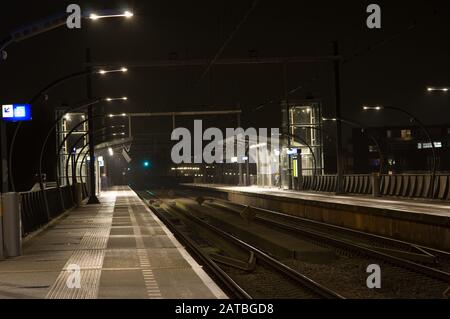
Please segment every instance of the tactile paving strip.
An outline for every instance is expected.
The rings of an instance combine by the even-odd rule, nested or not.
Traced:
[[[80,249],[86,248],[95,249],[106,249],[108,238],[109,240],[110,227],[107,228],[91,229],[87,231],[80,244]]]
[[[80,226],[84,227],[89,226],[81,240],[80,244],[66,263],[63,269],[47,294],[46,299],[93,299],[97,298],[104,259],[112,224],[112,211],[108,212],[102,210],[93,216],[93,218],[86,221]],[[73,227],[80,227],[76,217],[67,222]],[[79,286],[75,284],[79,281]]]
[[[98,293],[101,270],[80,270],[80,288],[76,289],[69,287],[68,283],[72,281],[73,272],[67,271],[61,272],[56,281],[48,293],[45,299],[95,299]]]
[[[138,225],[134,211],[132,206],[130,204],[129,208],[130,217],[133,225],[133,229],[136,236],[136,245],[138,249],[137,252],[141,268],[148,297],[151,299],[162,299],[162,294],[159,286],[154,276],[149,257],[147,251],[144,249],[145,245],[143,241],[142,236],[139,225]],[[129,202],[129,198],[127,198],[128,204]]]
[[[63,270],[67,270],[72,265],[77,265],[81,270],[85,270],[102,269],[105,254],[105,250],[76,250],[72,255],[67,262],[63,269]]]

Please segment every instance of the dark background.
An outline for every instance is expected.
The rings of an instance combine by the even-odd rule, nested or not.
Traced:
[[[450,100],[448,94],[430,94],[424,89],[429,85],[450,85],[450,46],[448,38],[450,27],[450,5],[444,1],[268,1],[262,0],[222,54],[222,58],[246,58],[252,49],[259,57],[292,56],[323,56],[333,54],[332,41],[338,41],[345,60],[342,77],[342,116],[362,121],[368,125],[398,125],[409,122],[404,116],[385,112],[365,114],[359,110],[362,104],[380,104],[401,106],[415,114],[427,124],[442,124],[450,122]],[[252,0],[204,1],[78,1],[83,10],[114,8],[129,8],[137,15],[131,20],[114,19],[110,20],[83,21],[82,30],[69,30],[63,27],[11,46],[8,50],[8,60],[0,64],[0,94],[1,104],[26,101],[48,83],[61,76],[84,69],[85,48],[91,47],[93,62],[117,62],[124,63],[169,59],[212,58],[251,5]],[[277,102],[283,98],[282,68],[278,65],[252,65],[248,66],[218,66],[213,68],[209,76],[199,81],[204,68],[194,67],[164,68],[131,68],[127,75],[116,75],[99,80],[94,76],[94,96],[128,96],[131,100],[126,104],[113,104],[114,112],[233,109],[239,106],[244,110],[243,126],[266,127],[278,127],[281,117],[278,103],[268,104],[256,113],[254,107],[272,100]],[[72,80],[50,92],[47,99],[34,105],[34,121],[26,124],[17,141],[17,155],[14,159],[15,171],[19,190],[31,188],[36,170],[37,153],[48,126],[54,118],[53,109],[64,104],[72,104],[86,98],[85,80]],[[310,64],[293,64],[288,67],[288,90],[302,85],[302,89],[291,95],[291,99],[317,98],[323,100],[324,116],[331,116],[334,112],[333,64],[325,62]],[[2,1],[0,15],[0,39],[16,28],[65,10],[66,6],[74,1],[50,1]],[[382,6],[382,30],[369,30],[366,26],[366,6],[372,2]],[[166,131],[170,124],[159,120],[135,124],[135,128],[152,133]],[[51,168],[52,162],[49,155],[46,169]],[[50,146],[48,154],[54,153],[54,145]],[[351,129],[345,128],[346,137]]]

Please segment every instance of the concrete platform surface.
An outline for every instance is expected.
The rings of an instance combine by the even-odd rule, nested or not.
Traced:
[[[72,211],[24,244],[23,256],[0,261],[0,298],[100,299],[205,299],[228,298],[222,291],[186,251],[163,224],[145,205],[129,187],[119,187],[103,193],[100,198],[101,204],[81,207]]]
[[[317,193],[281,190],[272,188],[227,186],[221,185],[195,184],[184,184],[191,189],[201,191],[206,195],[217,196],[242,205],[247,205],[330,224],[355,230],[396,239],[446,251],[450,251],[450,203],[436,200],[418,200],[394,198],[373,198],[366,196],[337,195],[329,193]]]
[[[185,184],[186,186],[203,188],[229,192],[237,192],[278,197],[288,199],[292,199],[310,201],[333,204],[349,205],[364,208],[372,208],[376,209],[430,215],[440,219],[450,221],[450,203],[436,200],[420,200],[393,198],[375,198],[363,196],[349,195],[336,195],[328,193],[321,193],[305,192],[286,190],[282,190],[278,188],[270,188],[253,186],[247,187],[207,184]]]

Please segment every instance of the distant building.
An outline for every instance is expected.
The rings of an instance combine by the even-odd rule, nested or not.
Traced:
[[[370,134],[376,139],[380,146],[384,158],[383,173],[409,173],[428,172],[432,163],[432,145],[423,130],[416,126],[393,126],[391,127],[372,127],[368,128],[363,132],[357,128],[353,130],[351,143],[353,146],[352,159],[347,158],[347,161],[352,163],[354,173],[361,174],[378,171],[380,167],[380,158],[378,150],[375,144],[370,138]],[[450,172],[450,124],[446,124],[426,127],[428,130],[433,140],[436,151],[437,170],[441,172]]]

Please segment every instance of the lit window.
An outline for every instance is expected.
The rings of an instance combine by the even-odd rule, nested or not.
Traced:
[[[418,149],[430,149],[432,148],[432,144],[430,143],[419,143],[418,145]],[[442,142],[434,142],[434,147],[437,148],[442,148]]]
[[[401,130],[401,138],[404,140],[408,140],[412,138],[412,134],[410,129],[404,129],[406,130]]]

